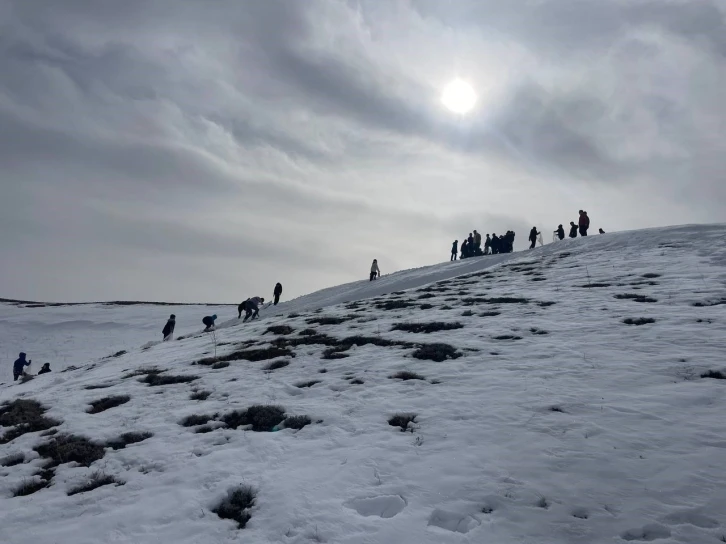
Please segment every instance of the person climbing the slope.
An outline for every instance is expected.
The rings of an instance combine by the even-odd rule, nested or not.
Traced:
[[[215,314],[211,316],[205,316],[202,321],[205,326],[204,332],[208,332],[214,330],[215,328],[215,322],[217,318],[217,314]]]
[[[537,240],[537,236],[541,233],[538,232],[536,227],[533,227],[530,232],[529,237],[531,244],[529,249],[534,249],[536,245]]]
[[[264,303],[264,298],[260,297],[253,297],[245,300],[245,310],[246,314],[243,322],[254,319],[259,317],[259,305]]]
[[[562,224],[560,224],[557,229],[554,232],[560,240],[563,240],[565,237],[565,232]]]
[[[25,374],[24,369],[31,364],[32,361],[28,360],[26,362],[26,353],[21,352],[18,359],[14,363],[13,367],[13,371],[14,381],[17,381],[19,377]]]
[[[458,240],[455,240],[452,245],[451,252],[451,256],[450,261],[455,261],[457,260],[458,252]]]
[[[163,341],[168,341],[172,339],[175,327],[175,315],[171,314],[162,331]]]
[[[49,363],[44,363],[44,364],[38,372],[38,376],[39,375],[51,372],[50,365]]]
[[[379,278],[381,274],[377,261],[377,259],[374,259],[371,266],[370,275],[370,281],[371,281],[375,280],[378,276]]]
[[[491,254],[491,239],[489,234],[486,235],[486,236],[484,248],[484,255],[488,255]]]
[[[587,236],[587,232],[590,224],[590,220],[588,216],[586,211],[580,210],[579,213],[580,215],[578,224],[579,226],[579,232],[581,236]]]
[[[273,305],[277,305],[279,302],[279,300],[283,290],[281,283],[278,282],[275,287],[274,290],[273,294],[274,296]]]
[[[575,223],[571,221],[570,224],[571,228],[570,229],[569,237],[572,238],[576,238],[578,233],[578,227]]]

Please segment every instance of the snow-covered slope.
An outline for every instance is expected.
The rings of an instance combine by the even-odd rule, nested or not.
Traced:
[[[137,344],[121,357],[89,361],[78,369],[39,376],[27,383],[0,386],[0,399],[16,409],[0,414],[0,423],[10,424],[27,415],[38,430],[21,435],[17,427],[0,427],[0,542],[18,543],[219,543],[223,542],[438,543],[591,543],[629,541],[704,543],[726,539],[726,380],[700,377],[710,371],[726,373],[726,226],[694,226],[606,235],[556,243],[530,252],[439,265],[331,289],[282,304],[255,323],[225,322],[216,335],[202,334],[192,322],[184,340],[141,346],[155,335],[144,330],[148,316],[137,308],[118,322],[144,321]],[[250,485],[256,496],[245,529],[213,513],[229,490]],[[308,415],[311,423],[296,431],[269,409],[259,427],[276,432],[257,432],[246,427],[255,412],[239,413],[254,405],[278,405],[287,416]],[[102,475],[121,481],[68,496],[69,491]],[[112,396],[121,404],[89,414],[91,403]],[[388,423],[395,414],[416,415],[405,431]],[[100,448],[127,433],[149,433],[127,437],[125,449]],[[51,422],[17,399],[41,402]],[[100,307],[82,317],[94,323],[105,321]],[[390,378],[402,370],[417,374],[420,379]],[[192,415],[202,416],[191,427],[179,424]],[[163,384],[177,375],[193,381]],[[434,332],[407,332],[416,325]],[[30,495],[12,496],[23,485]]]

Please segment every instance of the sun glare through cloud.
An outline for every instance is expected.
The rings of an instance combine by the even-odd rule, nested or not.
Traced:
[[[466,82],[460,79],[456,79],[445,87],[442,95],[441,100],[445,107],[451,111],[458,114],[465,114],[472,110],[477,100],[477,96],[473,88]]]

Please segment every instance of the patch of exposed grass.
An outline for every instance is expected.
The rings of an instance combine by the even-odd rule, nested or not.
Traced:
[[[653,279],[661,277],[661,274],[653,273],[645,273],[647,274],[643,274],[642,277],[648,279]]]
[[[398,413],[391,417],[388,421],[389,425],[401,428],[401,432],[409,431],[413,432],[412,424],[416,423],[417,414],[413,413]]]
[[[230,363],[226,361],[218,361],[211,366],[212,369],[222,369],[230,366]]]
[[[422,304],[418,307],[422,310],[426,310],[434,308],[433,307],[433,305],[429,304]]]
[[[19,453],[17,454],[10,455],[0,460],[0,466],[9,467],[18,465],[24,463],[25,459],[24,454]]]
[[[105,453],[104,446],[92,442],[84,437],[73,435],[59,435],[50,441],[39,445],[34,448],[37,453],[42,457],[46,457],[52,460],[52,466],[73,462],[88,467],[94,462],[104,457]]]
[[[364,381],[358,378],[355,378],[349,381],[349,383],[353,385],[360,385],[364,384]]]
[[[145,376],[149,374],[157,374],[163,371],[155,367],[143,367],[138,369],[137,369],[126,374],[121,378],[126,379],[139,376]]]
[[[403,370],[405,371],[400,371],[393,374],[388,378],[393,379],[399,379],[404,381],[413,380],[425,380],[425,377],[418,374],[414,372]]]
[[[0,426],[14,428],[4,433],[0,440],[0,444],[8,443],[18,437],[30,432],[45,431],[60,424],[60,422],[54,419],[45,416],[46,409],[37,401],[30,399],[16,399],[0,407]]]
[[[610,287],[613,285],[609,283],[588,283],[590,284],[576,286],[582,288],[603,288]]]
[[[198,376],[188,375],[170,375],[159,373],[150,373],[140,380],[150,386],[159,386],[184,383],[189,383],[198,379]]]
[[[126,350],[120,350],[109,356],[108,358],[118,358],[128,353],[127,352]]]
[[[654,323],[657,321],[652,318],[627,318],[623,320],[624,324],[630,325],[634,325],[638,326],[648,324]]]
[[[245,360],[255,362],[283,357],[293,357],[296,355],[292,351],[285,347],[281,347],[280,345],[275,345],[267,348],[244,350],[237,351],[228,355],[224,356],[218,358],[218,361],[224,361]]]
[[[23,481],[13,492],[13,497],[27,496],[35,493],[49,486],[51,482],[42,478],[34,478],[32,479],[23,480]]]
[[[381,310],[385,310],[387,311],[407,308],[412,306],[413,304],[409,302],[401,300],[391,300],[383,302],[376,304],[376,308]]]
[[[417,359],[426,360],[432,360],[436,362],[441,362],[447,359],[455,359],[461,357],[462,354],[458,352],[453,346],[443,343],[436,343],[432,344],[427,344],[420,346],[417,350],[413,352],[412,356]]]
[[[194,391],[190,396],[190,400],[197,400],[201,401],[205,400],[211,395],[211,391]]]
[[[90,407],[86,412],[90,414],[95,414],[103,412],[114,407],[117,407],[130,401],[131,397],[127,395],[119,395],[117,396],[111,396],[90,402]]]
[[[701,378],[708,378],[722,380],[726,379],[726,374],[720,371],[708,370],[708,371],[702,374],[701,373]]]
[[[205,424],[214,419],[216,417],[212,415],[206,415],[195,414],[184,417],[179,423],[179,424],[185,427],[191,427]]]
[[[537,302],[537,304],[541,307],[548,307],[556,304],[556,302],[550,301],[544,301],[540,302]]]
[[[501,312],[493,311],[489,312],[484,312],[477,314],[481,317],[492,317],[496,316],[501,315]]]
[[[530,328],[530,332],[535,335],[545,335],[549,334],[548,331],[536,328]]]
[[[722,305],[726,305],[726,298],[724,298],[719,300],[713,301],[701,302],[697,302],[692,305],[695,307],[709,307]]]
[[[442,322],[431,322],[429,323],[401,323],[395,324],[391,330],[394,331],[398,330],[413,333],[431,333],[441,331],[460,329],[464,327],[460,322],[452,322],[448,323]]]
[[[109,388],[116,384],[111,383],[109,384],[105,384],[89,385],[84,387],[85,390],[93,390]]]
[[[103,486],[114,484],[117,485],[124,485],[125,482],[121,481],[110,475],[98,471],[93,473],[85,483],[75,487],[68,491],[67,495],[70,496],[85,492],[89,492]]]
[[[309,388],[321,382],[320,380],[311,380],[302,382],[296,384],[296,387],[301,388]]]
[[[308,416],[304,415],[294,416],[287,417],[284,421],[284,427],[292,429],[299,430],[312,423],[312,420]]]
[[[270,432],[285,419],[285,410],[281,406],[273,405],[254,405],[243,411],[234,411],[225,415],[220,419],[230,428],[235,429],[241,426],[251,425],[253,431],[260,432]]]
[[[316,330],[311,328],[308,328],[301,331],[300,331],[299,335],[302,336],[314,336],[318,334]]]
[[[124,449],[128,445],[140,442],[152,437],[154,433],[148,432],[128,432],[121,435],[116,439],[113,439],[106,442],[106,446],[115,450]]]
[[[522,337],[514,335],[501,335],[493,337],[494,340],[504,341],[505,340],[520,340],[523,338]]]
[[[460,314],[464,317],[470,317],[474,315],[472,311],[471,310],[467,310]]]
[[[289,318],[291,319],[300,317],[300,314],[296,313],[293,312],[288,315],[288,319]]]
[[[308,324],[329,325],[336,325],[341,324],[347,321],[352,319],[352,317],[344,316],[335,316],[337,317],[329,316],[324,317],[317,317],[306,320]]]
[[[251,518],[249,511],[255,504],[256,492],[251,486],[242,486],[229,491],[227,495],[217,506],[212,509],[212,512],[216,514],[222,519],[228,519],[236,522],[239,529],[243,529]]]
[[[529,299],[521,297],[493,297],[489,298],[485,297],[468,297],[462,299],[462,304],[470,306],[476,304],[525,304],[529,303]]]
[[[632,300],[636,302],[645,303],[654,303],[658,300],[644,295],[629,293],[626,294],[620,294],[614,295],[614,298],[621,300]]]
[[[286,367],[290,364],[290,361],[284,360],[280,360],[271,362],[262,368],[264,371],[268,372],[272,371]]]
[[[288,335],[293,333],[294,329],[287,325],[279,325],[275,326],[271,326],[267,328],[264,334],[271,333],[277,335]]]
[[[323,360],[332,360],[343,359],[349,357],[349,354],[341,352],[339,348],[329,348],[324,350],[322,356]]]
[[[420,300],[428,299],[437,297],[432,293],[425,293],[417,297]]]

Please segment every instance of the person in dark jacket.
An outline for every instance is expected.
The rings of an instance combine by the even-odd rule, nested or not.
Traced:
[[[497,233],[493,233],[491,239],[490,245],[492,254],[498,254],[500,251],[500,238],[495,234]]]
[[[579,232],[581,236],[587,236],[587,232],[589,228],[590,222],[589,218],[586,211],[580,210],[579,213],[580,214],[578,223],[579,227]]]
[[[281,283],[278,282],[275,287],[273,292],[274,298],[273,305],[277,305],[279,302],[279,300],[283,290]]]
[[[162,331],[163,341],[167,341],[172,339],[175,327],[175,315],[171,314]]]
[[[470,233],[468,239],[467,237],[468,246],[468,250],[469,256],[473,255],[474,253],[475,245],[475,241],[474,237],[472,233]]]
[[[570,230],[569,237],[572,238],[576,238],[578,233],[578,227],[575,223],[571,221],[570,224]]]
[[[536,245],[537,240],[537,236],[540,234],[537,230],[536,227],[533,227],[530,232],[529,237],[531,244],[529,249],[534,249]]]
[[[484,254],[488,256],[491,252],[491,239],[489,234],[487,234],[486,237],[484,247]]]
[[[481,234],[476,231],[478,230],[474,230],[474,252],[472,252],[476,255],[482,255],[481,249],[481,245],[482,239]]]
[[[560,224],[555,232],[555,233],[560,240],[563,240],[565,237],[565,232],[562,224]]]
[[[242,317],[241,316],[242,312],[246,310],[246,305],[247,301],[244,301],[238,305],[238,319]]]
[[[26,362],[26,353],[21,352],[18,359],[14,362],[13,369],[13,375],[16,382],[24,373],[24,368],[30,365],[32,361],[28,360]]]
[[[211,316],[205,316],[202,321],[205,326],[204,332],[208,332],[215,329],[215,322],[217,318],[217,314],[215,314]]]
[[[455,261],[457,260],[458,252],[458,240],[455,240],[452,245],[451,252],[451,256],[450,261]]]
[[[50,365],[49,363],[45,363],[38,372],[38,376],[39,375],[51,372]]]
[[[468,257],[468,241],[465,239],[461,245],[461,259],[464,259]]]
[[[605,231],[601,228],[599,228],[599,234],[605,234]]]
[[[246,315],[243,322],[245,322],[251,319],[259,318],[259,305],[264,303],[264,298],[260,297],[253,297],[245,300],[245,307]]]

